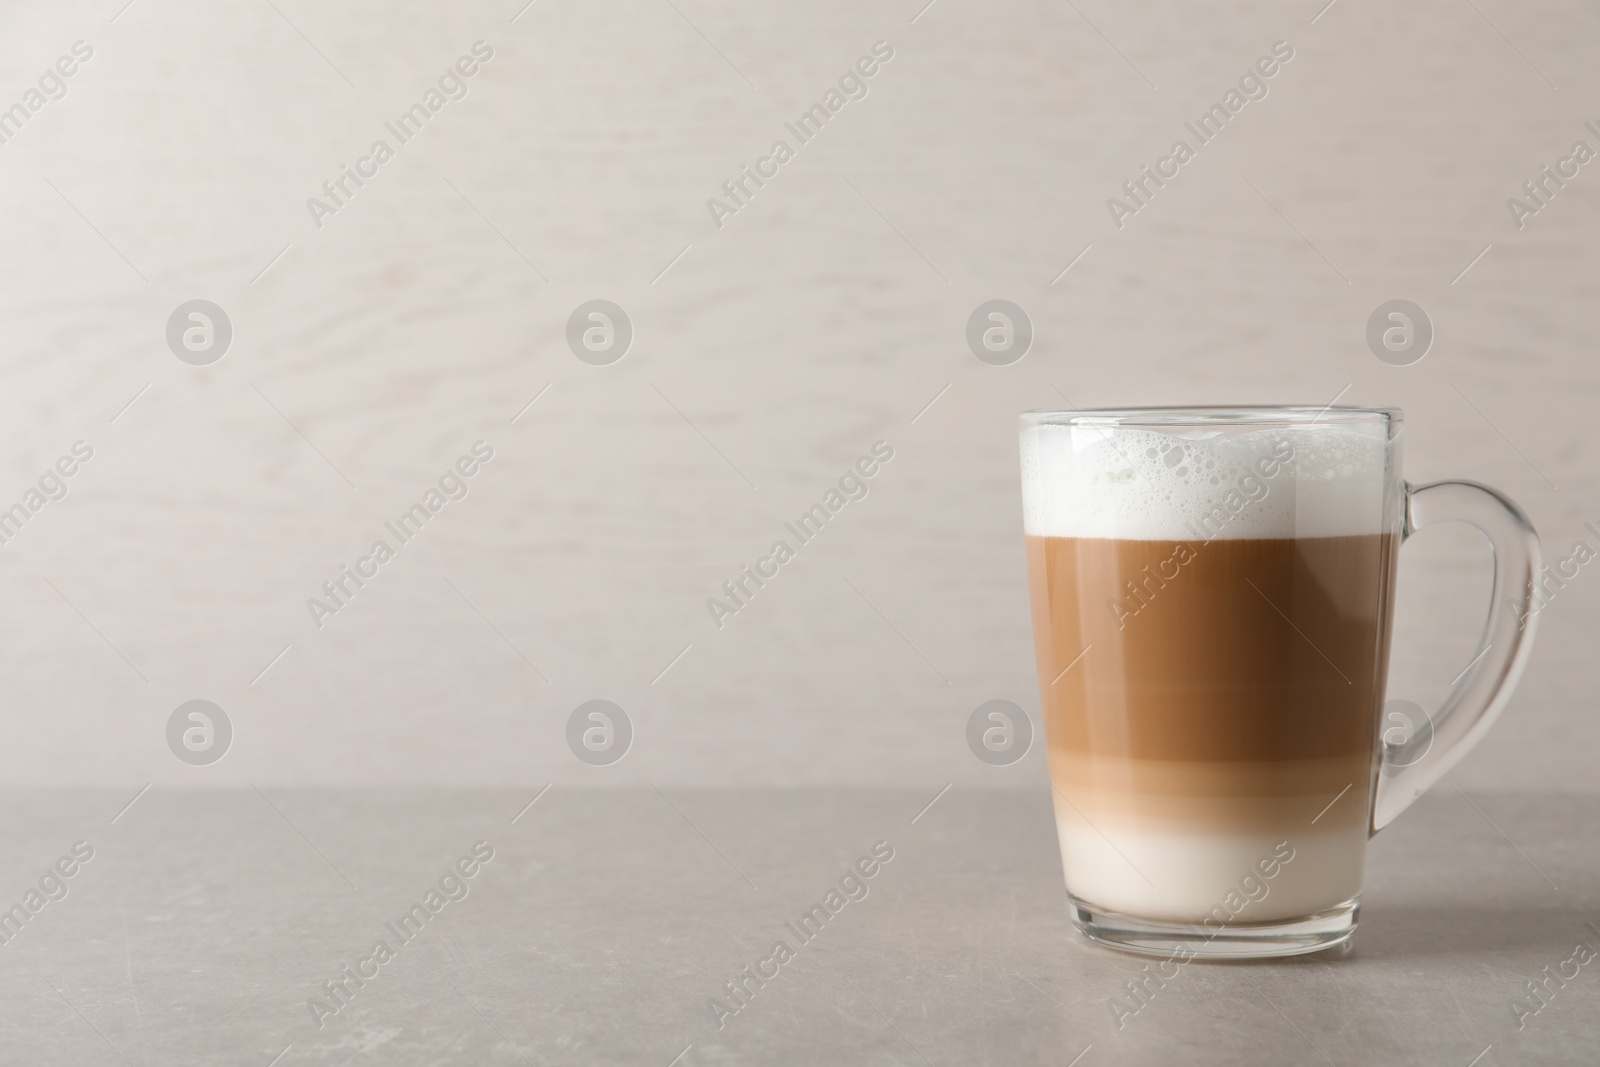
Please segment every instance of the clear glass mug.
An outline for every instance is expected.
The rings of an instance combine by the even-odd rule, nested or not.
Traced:
[[[1135,952],[1233,958],[1290,955],[1324,949],[1349,939],[1357,922],[1366,841],[1444,775],[1482,737],[1507,701],[1527,659],[1534,627],[1530,592],[1541,562],[1537,536],[1524,514],[1497,491],[1463,480],[1411,487],[1401,479],[1402,412],[1378,408],[1241,407],[1033,412],[1021,416],[1024,521],[1035,640],[1052,784],[1065,878],[1077,925],[1092,940]],[[1417,723],[1383,723],[1397,556],[1401,542],[1420,527],[1449,520],[1475,524],[1494,548],[1494,584],[1488,619],[1476,653],[1440,708]]]

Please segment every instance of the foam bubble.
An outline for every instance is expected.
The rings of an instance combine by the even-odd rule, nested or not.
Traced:
[[[1331,536],[1383,532],[1388,448],[1384,428],[1304,424],[1241,432],[1198,430],[1164,432],[1143,427],[1045,423],[1024,426],[1021,439],[1024,532],[1044,536],[1146,540],[1191,540]]]

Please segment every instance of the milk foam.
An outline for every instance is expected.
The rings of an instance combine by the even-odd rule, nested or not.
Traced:
[[[1204,430],[1162,431],[1124,426],[1033,424],[1022,429],[1021,450],[1025,533],[1040,536],[1142,540],[1192,540],[1334,536],[1383,533],[1387,451],[1383,426],[1290,425],[1239,433]]]

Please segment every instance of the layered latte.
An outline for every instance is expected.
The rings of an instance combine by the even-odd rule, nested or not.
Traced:
[[[1356,428],[1301,424],[1251,430],[1164,432],[1149,427],[1032,425],[1022,433],[1025,533],[1049,760],[1067,888],[1080,903],[1109,912],[1194,923],[1213,917],[1264,857],[1292,853],[1260,900],[1219,912],[1242,924],[1310,915],[1345,904],[1359,895],[1385,681],[1397,538],[1386,490],[1389,447],[1382,435]]]

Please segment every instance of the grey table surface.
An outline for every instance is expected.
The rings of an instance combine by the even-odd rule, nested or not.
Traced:
[[[1535,1014],[1524,983],[1600,944],[1599,797],[1572,793],[1469,795],[1445,786],[1373,841],[1361,923],[1352,952],[1266,963],[1191,964],[1151,993],[1136,1013],[1113,1011],[1146,961],[1086,944],[1070,926],[1046,791],[1030,790],[906,790],[594,790],[558,786],[545,791],[150,790],[128,805],[132,790],[14,790],[6,793],[0,908],[17,903],[81,840],[94,855],[76,866],[0,949],[0,1060],[6,1063],[299,1065],[304,1064],[1023,1064],[1438,1064],[1593,1063],[1600,1058],[1600,963],[1570,964]],[[809,942],[788,929],[880,842],[894,853]],[[793,952],[737,1012],[718,1018],[709,1006],[783,940]],[[413,905],[436,908],[402,941],[393,926]],[[373,976],[333,998],[325,988],[349,966]],[[443,876],[474,848],[493,857],[454,882]],[[370,955],[379,940],[392,950],[386,962]]]

